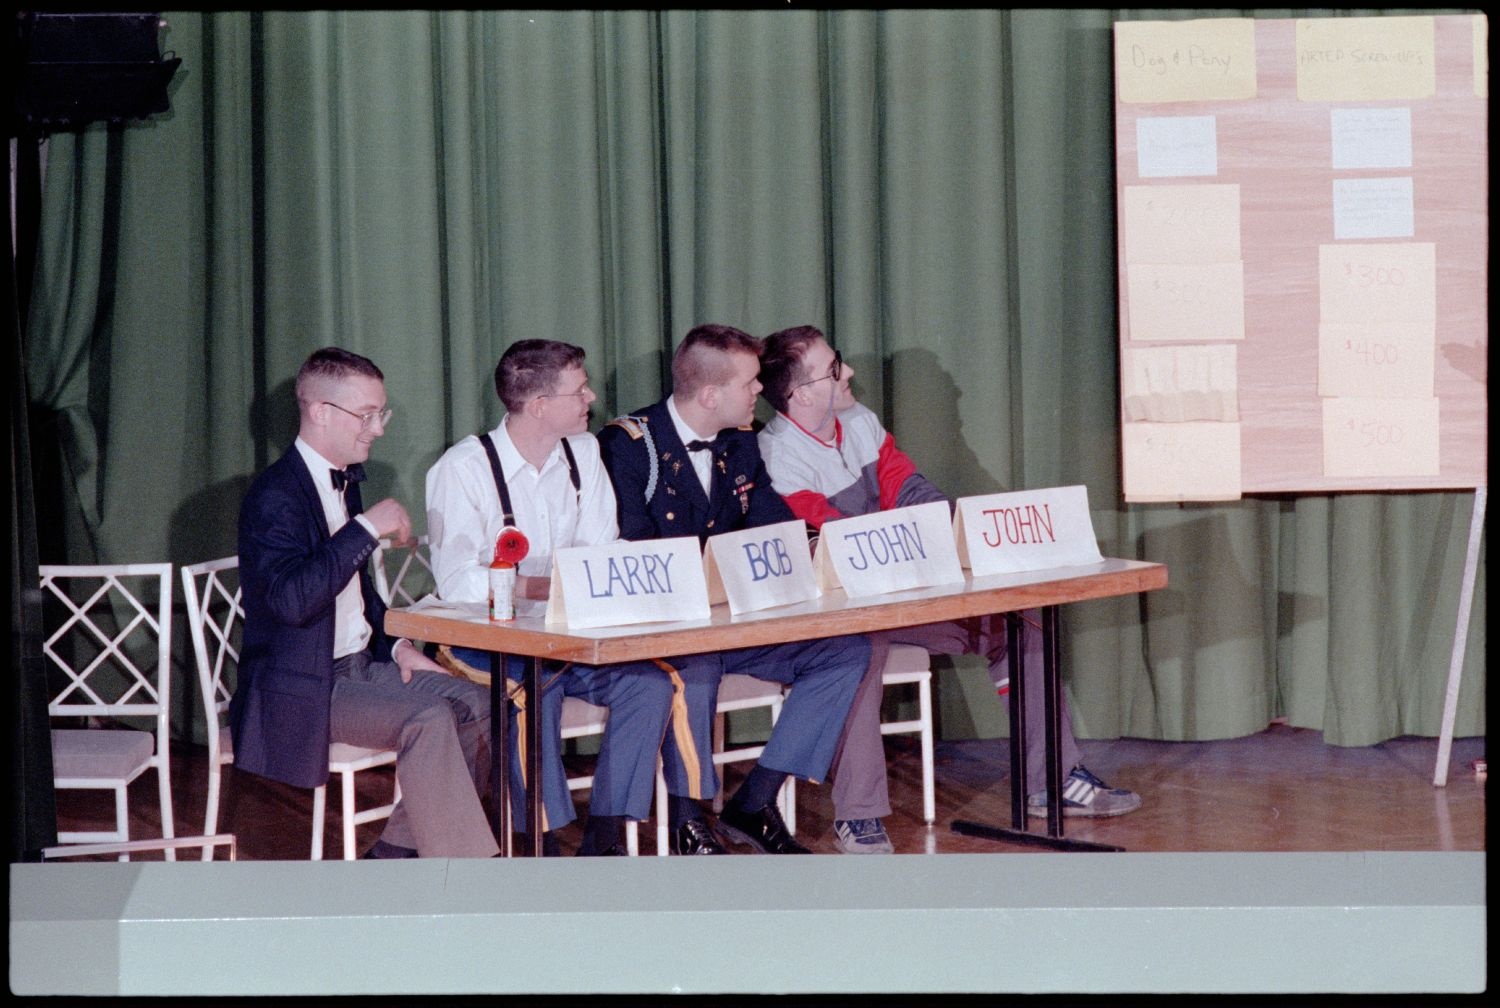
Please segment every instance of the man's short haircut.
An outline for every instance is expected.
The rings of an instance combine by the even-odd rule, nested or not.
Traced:
[[[507,411],[518,413],[528,400],[538,395],[553,394],[562,371],[574,366],[582,366],[586,352],[580,347],[560,341],[541,339],[524,339],[513,343],[502,355],[493,374],[497,394]]]
[[[762,394],[777,412],[785,413],[792,391],[802,382],[808,380],[803,368],[803,358],[809,346],[825,336],[819,329],[811,325],[800,325],[777,331],[766,338],[762,355],[759,379],[763,386]]]
[[[675,351],[672,362],[673,396],[689,397],[705,386],[724,384],[734,376],[732,353],[746,353],[758,358],[761,350],[761,341],[738,328],[719,324],[702,324],[692,328]]]
[[[316,404],[325,393],[313,390],[312,386],[330,384],[354,375],[358,375],[383,381],[383,373],[369,358],[338,347],[324,347],[313,352],[300,367],[295,382],[295,392],[300,407],[306,409]]]

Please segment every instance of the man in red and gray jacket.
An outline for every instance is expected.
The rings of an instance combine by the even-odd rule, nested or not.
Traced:
[[[775,489],[796,515],[816,531],[827,521],[933,501],[953,502],[921,474],[872,411],[857,402],[849,385],[854,373],[816,327],[804,325],[778,331],[766,339],[761,359],[762,393],[777,413],[758,435],[761,453]],[[1003,616],[992,616],[889,630],[872,635],[872,660],[848,716],[832,770],[836,838],[841,849],[853,853],[889,853],[893,848],[880,820],[891,812],[880,728],[881,675],[891,643],[909,643],[925,647],[931,654],[984,654],[998,691],[1005,692],[1009,679]],[[1062,766],[1070,769],[1062,784],[1064,816],[1104,817],[1125,814],[1140,806],[1140,797],[1129,790],[1111,788],[1082,765],[1065,695],[1062,714]],[[1041,636],[1038,611],[1023,613],[1027,708],[1028,814],[1046,815]]]

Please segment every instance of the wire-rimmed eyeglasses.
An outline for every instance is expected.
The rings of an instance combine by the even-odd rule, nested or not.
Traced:
[[[362,414],[356,413],[330,401],[322,401],[322,404],[329,405],[359,420],[363,429],[368,429],[378,420],[382,428],[388,423],[393,413],[392,409],[388,408],[377,410]]]
[[[820,377],[803,382],[794,387],[793,391],[806,385],[826,380],[838,381],[841,375],[843,367],[841,352],[835,349],[833,360],[828,373]]]
[[[573,392],[546,394],[538,394],[535,398],[544,399],[558,398],[579,397],[583,397],[592,394],[592,389],[587,383],[579,389]]]

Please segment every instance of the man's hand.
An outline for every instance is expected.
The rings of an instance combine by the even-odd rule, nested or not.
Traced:
[[[364,511],[364,515],[376,528],[378,537],[390,540],[394,547],[404,547],[412,545],[413,540],[411,520],[404,507],[395,498],[386,498]]]
[[[392,651],[392,659],[398,665],[403,683],[409,683],[415,671],[422,670],[434,672],[445,675],[450,675],[449,671],[428,657],[410,641],[404,638],[397,642]]]

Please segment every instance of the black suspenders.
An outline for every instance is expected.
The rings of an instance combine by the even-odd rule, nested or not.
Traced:
[[[501,505],[503,526],[516,527],[516,523],[507,484],[503,474],[496,447],[488,431],[479,437],[485,448]],[[570,480],[575,492],[575,498],[581,507],[580,477],[577,463],[569,441],[565,437],[560,439],[569,470]]]

